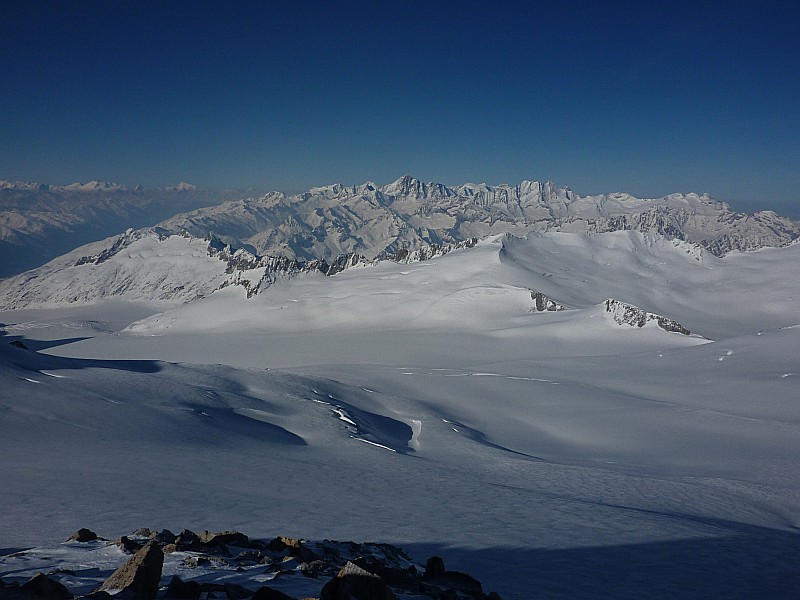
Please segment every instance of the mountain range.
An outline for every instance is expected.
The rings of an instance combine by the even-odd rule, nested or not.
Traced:
[[[713,200],[708,195],[675,194],[655,199],[639,199],[624,193],[583,197],[549,182],[524,181],[517,185],[466,184],[450,187],[437,183],[424,183],[407,175],[381,188],[370,182],[357,186],[329,185],[290,197],[276,191],[257,199],[234,201],[176,216],[160,224],[170,232],[186,232],[199,237],[212,233],[235,245],[249,246],[259,255],[285,256],[296,259],[331,259],[343,254],[356,253],[369,259],[395,256],[399,251],[458,242],[508,232],[522,234],[531,231],[604,232],[624,229],[655,233],[698,244],[719,256],[733,250],[750,250],[765,246],[780,246],[800,237],[799,225],[768,210],[749,214],[733,212],[727,204]]]
[[[186,302],[231,285],[244,286],[250,297],[270,286],[277,278],[314,270],[331,275],[344,268],[384,260],[407,262],[428,258],[476,243],[480,239],[503,233],[523,235],[533,232],[599,233],[622,230],[638,231],[688,243],[687,252],[706,252],[719,257],[731,252],[787,245],[800,237],[798,224],[773,212],[737,213],[707,195],[675,194],[655,199],[639,199],[624,193],[583,197],[549,182],[524,181],[517,185],[466,184],[450,187],[405,176],[381,188],[370,182],[357,186],[329,185],[291,196],[275,191],[258,198],[231,200],[171,216],[152,227],[129,229],[126,233],[84,246],[39,268],[0,283],[0,307],[7,309],[46,303],[67,303],[114,296],[147,300]],[[129,222],[133,213],[152,216],[176,203],[210,202],[210,195],[186,184],[145,195],[113,185],[94,182],[81,186],[67,186],[56,190],[73,198],[103,191],[94,204],[74,202],[99,221],[102,211],[119,213],[118,218]],[[166,256],[180,256],[180,268],[155,267]],[[122,252],[131,259],[122,265],[109,259]],[[30,185],[33,190],[51,194],[55,188]],[[21,193],[28,187],[7,187]],[[138,204],[127,201],[132,193]]]

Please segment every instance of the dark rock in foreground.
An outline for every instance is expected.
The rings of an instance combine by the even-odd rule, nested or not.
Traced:
[[[313,590],[319,590],[319,600],[394,600],[399,597],[427,598],[437,600],[500,600],[496,594],[484,594],[481,583],[467,574],[447,570],[441,557],[430,557],[424,570],[399,548],[390,544],[325,541],[310,541],[280,536],[270,540],[251,540],[245,534],[235,531],[193,533],[187,529],[176,535],[166,530],[139,529],[130,536],[122,536],[107,545],[118,545],[123,552],[136,553],[112,573],[96,591],[80,598],[91,600],[297,600],[290,593],[302,589],[301,597]],[[0,581],[0,600],[72,600],[73,594],[55,579],[39,574],[23,585],[19,579],[14,583]],[[79,585],[85,590],[97,586],[96,575],[88,575],[91,585],[75,572],[60,568],[50,573],[71,585]],[[166,553],[178,552],[178,556],[169,558],[170,570],[176,567],[197,575],[185,580],[176,575],[162,585],[162,574]],[[103,544],[86,544],[71,551],[90,556],[105,552]],[[77,531],[71,540],[88,536]],[[263,584],[276,581],[278,589]],[[23,563],[27,560],[21,551],[18,558]]]
[[[81,528],[78,530],[69,537],[67,541],[71,541],[86,542],[98,540],[98,536],[92,531],[86,528]]]
[[[395,596],[391,589],[380,577],[365,570],[349,561],[335,578],[328,582],[323,588],[321,592],[320,600],[394,600]]]
[[[469,575],[456,571],[446,571],[442,557],[434,556],[428,560],[422,579],[422,591],[436,598],[441,597],[448,597],[447,594],[455,593],[457,598],[472,598],[480,600],[485,598],[481,583]]]
[[[0,580],[0,600],[72,600],[74,596],[65,586],[41,573],[39,573],[21,586],[14,584],[7,584]]]
[[[294,600],[292,597],[267,586],[263,586],[258,589],[252,597],[251,600]]]
[[[111,593],[122,591],[132,592],[132,600],[151,600],[156,598],[159,588],[164,559],[164,555],[157,542],[151,541],[141,549],[127,562],[113,573],[102,585],[98,590]]]
[[[247,547],[250,539],[245,534],[235,531],[227,531],[214,533],[207,531],[202,531],[199,537],[199,542],[204,545],[209,547],[227,545],[231,545]]]
[[[71,600],[74,596],[67,588],[60,583],[49,578],[45,575],[40,573],[33,577],[20,588],[34,598],[42,600]]]

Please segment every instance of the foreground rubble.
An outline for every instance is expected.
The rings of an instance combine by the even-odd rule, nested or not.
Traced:
[[[481,583],[467,574],[447,570],[441,557],[430,557],[424,568],[416,563],[401,549],[390,544],[343,542],[327,540],[315,542],[280,536],[270,540],[253,539],[238,531],[202,532],[141,529],[109,541],[82,527],[57,549],[29,549],[4,556],[0,565],[0,600],[69,600],[75,598],[138,600],[298,600],[302,598],[317,598],[321,600],[499,600],[497,593],[484,593]]]

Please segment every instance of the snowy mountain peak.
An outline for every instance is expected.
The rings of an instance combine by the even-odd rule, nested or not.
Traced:
[[[125,186],[120,184],[104,181],[93,180],[83,184],[79,183],[75,183],[63,186],[63,190],[74,191],[88,192],[103,191],[123,191],[129,189]]]
[[[800,226],[769,211],[749,215],[730,212],[727,206],[696,194],[677,194],[657,199],[639,199],[624,193],[583,197],[550,181],[541,182],[526,180],[517,185],[466,184],[454,187],[432,182],[426,183],[407,175],[380,188],[369,182],[351,187],[338,183],[290,196],[275,192],[257,199],[239,199],[177,215],[157,224],[159,236],[184,235],[203,240],[213,236],[235,249],[246,248],[252,257],[269,257],[300,265],[334,265],[356,256],[367,262],[433,256],[441,250],[472,244],[477,240],[503,234],[524,235],[537,232],[559,232],[589,234],[629,231],[665,238],[698,261],[704,259],[699,247],[716,256],[770,246],[784,246],[800,238]],[[97,261],[115,250],[115,240],[92,252],[85,251],[76,259],[97,265]],[[109,184],[91,182],[83,187],[108,189]],[[83,289],[77,297],[85,297],[94,293]],[[179,196],[192,197],[188,188]],[[44,285],[40,302],[48,296]],[[168,291],[161,289],[159,299]],[[133,272],[130,277],[144,277]],[[9,298],[18,307],[19,301]]]
[[[433,182],[425,183],[408,175],[404,176],[389,184],[380,189],[387,195],[398,197],[407,197],[417,199],[438,199],[451,197],[457,194],[453,190],[442,184]]]
[[[338,183],[323,186],[313,187],[308,190],[307,194],[310,196],[314,196],[321,195],[330,197],[334,197],[340,195],[345,188],[344,184]]]
[[[166,190],[171,191],[198,191],[198,186],[185,182],[181,182],[175,186],[165,188]]]

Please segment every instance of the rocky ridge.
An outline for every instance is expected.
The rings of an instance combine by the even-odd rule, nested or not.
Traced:
[[[415,562],[401,549],[390,544],[342,542],[327,540],[315,542],[280,536],[269,540],[257,540],[237,531],[195,533],[185,529],[176,535],[167,529],[155,530],[144,528],[111,541],[100,538],[88,529],[80,529],[63,544],[83,568],[76,570],[68,559],[57,563],[51,556],[40,560],[38,548],[0,557],[0,599],[29,600],[69,600],[73,598],[104,600],[114,597],[129,600],[224,598],[231,600],[292,600],[296,598],[317,598],[321,600],[412,600],[435,599],[472,600],[500,600],[495,592],[485,593],[480,581],[464,573],[446,570],[442,557],[431,556],[424,566]],[[48,571],[30,576],[30,562],[36,562],[36,569]],[[109,553],[108,548],[118,546],[119,554]]]
[[[339,255],[330,260],[320,259],[300,260],[283,256],[260,256],[243,247],[235,247],[211,233],[199,239],[187,232],[173,233],[159,227],[135,230],[130,229],[120,236],[83,247],[44,266],[0,282],[0,310],[12,310],[34,305],[52,305],[88,302],[101,298],[121,297],[129,300],[162,301],[181,303],[193,301],[230,286],[243,287],[248,299],[265,290],[278,281],[291,278],[303,273],[320,273],[328,277],[352,267],[374,264],[378,259],[369,259],[356,253]],[[446,244],[435,244],[410,251],[404,248],[393,254],[384,254],[380,259],[404,263],[423,261],[460,249],[474,246],[478,240],[473,238],[461,242]],[[147,268],[141,268],[142,260],[147,261]],[[175,268],[182,263],[185,268]]]
[[[795,223],[768,210],[749,215],[732,211],[728,205],[703,194],[675,194],[655,199],[639,199],[624,193],[581,197],[568,188],[559,188],[551,182],[524,181],[517,185],[466,184],[452,187],[437,183],[424,183],[407,175],[381,188],[371,182],[356,186],[330,185],[292,196],[274,192],[258,199],[240,200],[176,216],[161,223],[165,229],[203,236],[211,232],[233,245],[251,245],[258,254],[284,256],[299,259],[328,259],[353,252],[372,259],[437,244],[448,244],[507,232],[522,234],[532,231],[604,232],[624,229],[652,233],[697,244],[719,256],[734,250],[746,251],[766,246],[782,246],[800,237],[800,229]]]
[[[131,228],[150,226],[179,212],[205,207],[244,196],[249,192],[233,190],[206,190],[184,182],[177,185],[160,188],[127,187],[116,183],[94,181],[83,184],[58,185],[6,181],[0,180],[0,278],[10,276],[41,265],[79,246]]]
[[[609,315],[617,324],[641,328],[649,323],[653,323],[658,327],[668,332],[677,333],[684,335],[692,335],[690,331],[678,322],[660,315],[650,313],[636,306],[613,299],[607,299],[603,305],[605,313]]]
[[[800,229],[791,221],[766,210],[752,215],[732,212],[728,206],[705,195],[676,194],[646,201],[624,194],[583,197],[551,183],[525,181],[516,186],[473,184],[451,187],[404,177],[381,188],[372,183],[346,187],[338,184],[316,188],[291,197],[275,191],[257,199],[241,199],[173,216],[154,227],[127,230],[124,234],[79,249],[36,269],[0,283],[0,309],[16,309],[33,305],[84,302],[115,296],[144,301],[189,302],[231,285],[245,288],[247,298],[262,292],[278,280],[313,271],[332,276],[346,268],[369,265],[382,260],[409,262],[428,259],[455,249],[474,246],[478,239],[497,234],[518,235],[546,231],[590,233],[630,230],[664,237],[691,247],[698,256],[705,251],[716,254],[785,245],[800,238]],[[191,185],[171,193],[192,194]],[[117,260],[126,254],[135,264]]]

